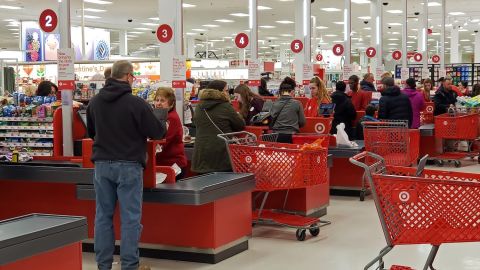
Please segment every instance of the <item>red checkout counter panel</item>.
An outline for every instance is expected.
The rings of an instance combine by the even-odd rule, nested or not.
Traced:
[[[59,216],[40,214],[31,214],[24,216],[0,221],[0,270],[23,270],[27,269],[44,270],[82,270],[82,247],[81,241],[87,238],[87,220],[83,217]]]

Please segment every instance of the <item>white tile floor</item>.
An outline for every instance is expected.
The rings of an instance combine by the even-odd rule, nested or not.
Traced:
[[[295,241],[294,230],[258,226],[254,228],[249,250],[215,265],[202,264],[164,260],[142,259],[142,262],[150,266],[152,270],[169,269],[189,270],[193,269],[210,270],[225,269],[234,270],[239,269],[246,270],[271,269],[280,270],[303,269],[354,270],[363,269],[364,265],[374,257],[381,248],[385,246],[385,242],[373,200],[369,195],[364,203],[353,197],[332,197],[328,212],[324,219],[332,221],[332,225],[322,228],[319,236],[315,238],[309,238],[304,242]],[[438,269],[447,270],[480,270],[480,243],[441,245],[435,264]],[[422,269],[431,247],[425,245],[397,246],[386,257],[386,266],[390,267],[393,264],[409,266],[415,269]],[[464,167],[460,168],[445,167],[441,169],[480,173],[480,166],[475,163],[466,162]],[[91,270],[96,269],[93,254],[84,253],[84,270]],[[120,269],[116,264],[115,270]]]

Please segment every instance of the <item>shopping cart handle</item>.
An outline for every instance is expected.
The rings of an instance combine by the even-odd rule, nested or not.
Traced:
[[[357,163],[364,159],[368,157],[371,157],[377,160],[378,161],[384,161],[383,157],[380,156],[374,153],[366,151],[363,152],[358,154],[350,158],[349,159],[350,162],[354,164],[359,164]]]

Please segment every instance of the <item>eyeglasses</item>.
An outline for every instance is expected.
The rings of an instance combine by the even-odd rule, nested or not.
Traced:
[[[131,73],[126,73],[126,74],[131,76],[134,82],[136,79],[136,77]]]

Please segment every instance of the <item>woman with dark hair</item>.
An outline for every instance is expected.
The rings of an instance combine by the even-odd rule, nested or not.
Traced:
[[[421,113],[426,107],[423,94],[416,89],[416,82],[414,78],[410,78],[406,80],[406,86],[403,90],[402,93],[409,97],[412,109],[412,121],[411,128],[415,129],[419,128],[421,124],[420,119],[420,115]]]
[[[266,79],[262,78],[261,79],[261,83],[259,87],[258,86],[259,95],[262,96],[273,96],[273,94],[268,91],[267,87],[267,83]]]
[[[466,81],[462,81],[458,83],[458,88],[461,93],[465,96],[469,96],[470,94],[470,92],[468,88],[468,82]]]
[[[350,89],[350,91],[349,95],[354,106],[357,112],[358,111],[364,111],[369,104],[370,104],[372,97],[372,92],[368,92],[360,89],[359,81],[359,77],[357,75],[353,75],[349,77],[348,81]]]
[[[55,96],[58,90],[58,87],[53,83],[49,81],[42,81],[38,86],[36,93],[36,96]]]
[[[280,98],[274,103],[270,112],[272,119],[272,129],[274,133],[278,133],[278,137],[277,142],[286,143],[292,143],[292,135],[298,133],[300,128],[304,126],[306,122],[302,104],[291,96],[291,92],[295,90],[290,80],[290,82],[284,80],[279,89],[280,94]]]
[[[193,157],[192,162],[192,171],[202,174],[212,172],[232,171],[232,168],[226,147],[225,142],[216,135],[220,134],[240,131],[244,129],[245,123],[238,113],[234,110],[229,101],[222,88],[219,89],[205,89],[200,92],[200,103],[196,106],[193,120],[196,126],[196,133]]]
[[[474,97],[480,95],[480,84],[478,83],[474,85],[473,86],[471,96]]]
[[[297,85],[294,79],[291,78],[287,76],[288,77],[285,77],[281,84],[287,84],[291,86],[293,90],[292,89],[292,93],[295,89]]]
[[[327,104],[332,103],[332,100],[328,93],[324,82],[320,78],[316,76],[310,80],[310,86],[312,98],[310,98],[304,109],[304,113],[306,117],[319,117],[319,106],[322,104]]]
[[[234,89],[234,94],[236,99],[240,105],[240,113],[245,121],[248,126],[252,117],[261,112],[263,107],[264,101],[260,96],[252,92],[248,86],[244,84],[241,84]]]
[[[206,89],[214,89],[220,91],[221,91],[225,94],[228,99],[229,100],[230,100],[230,96],[228,88],[227,82],[220,80],[213,80],[207,85]]]

